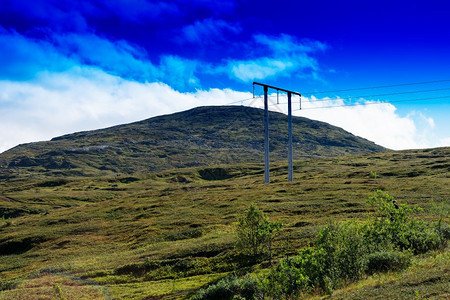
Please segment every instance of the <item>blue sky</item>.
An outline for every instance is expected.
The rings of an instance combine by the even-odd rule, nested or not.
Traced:
[[[399,149],[450,146],[450,97],[450,81],[364,90],[319,93],[352,88],[380,86],[450,79],[450,5],[445,1],[278,1],[275,6],[273,1],[155,1],[141,0],[98,1],[1,0],[0,7],[0,124],[3,129],[0,134],[0,152],[21,143],[43,140],[62,134],[120,124],[202,105],[221,105],[251,97],[252,81],[259,81],[304,93],[304,109],[294,114],[329,122],[392,149]],[[320,107],[355,103],[364,104],[390,100],[392,104],[331,108]],[[433,98],[421,101],[395,102],[399,100]],[[260,106],[259,102],[247,100],[246,105]],[[274,110],[286,111],[286,106],[273,106]]]

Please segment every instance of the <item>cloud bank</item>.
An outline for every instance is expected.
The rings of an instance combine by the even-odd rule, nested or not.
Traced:
[[[434,122],[432,118],[426,117],[421,113],[414,115],[401,116],[397,113],[397,109],[393,104],[370,100],[360,99],[357,105],[332,108],[323,108],[325,107],[346,105],[342,99],[329,99],[331,98],[318,99],[314,97],[306,98],[302,98],[302,106],[303,110],[296,112],[297,115],[326,122],[344,129],[356,135],[363,137],[387,148],[397,150],[406,149],[431,147],[434,143],[431,136],[427,134],[434,126]],[[416,118],[417,115],[421,120],[426,120],[425,124]],[[424,126],[418,126],[419,123]]]
[[[448,139],[437,138],[432,132],[435,126],[433,118],[427,116],[422,112],[412,112],[407,115],[403,116],[398,113],[396,108],[393,104],[364,99],[360,99],[354,106],[342,106],[347,104],[342,98],[317,98],[312,96],[310,97],[302,97],[301,109],[299,109],[299,103],[298,98],[293,97],[293,115],[300,116],[321,121],[340,127],[353,134],[367,139],[387,148],[395,150],[423,148],[427,148],[448,145]],[[285,103],[280,105],[276,105],[276,93],[268,97],[271,102],[270,108],[274,111],[281,112],[287,114],[287,99],[282,94],[280,97],[280,103]],[[262,103],[258,103],[258,107],[263,108]]]
[[[317,60],[310,54],[320,51],[327,49],[325,44],[315,41],[303,40],[305,41],[297,41],[294,37],[284,34],[277,36],[270,36],[259,34],[254,36],[254,40],[253,49],[264,49],[264,53],[249,55],[248,59],[232,60],[228,60],[227,64],[222,68],[228,72],[230,78],[236,78],[244,82],[249,82],[263,79],[281,77],[289,77],[294,76],[302,70],[303,76],[309,72],[317,72],[319,68]]]
[[[78,131],[97,129],[144,119],[154,116],[171,113],[205,105],[223,105],[250,98],[250,93],[233,91],[229,89],[219,89],[199,90],[190,93],[177,91],[168,85],[158,82],[142,83],[109,74],[99,69],[86,67],[75,67],[62,73],[42,73],[32,81],[0,81],[0,105],[1,109],[0,122],[0,151],[4,151],[18,144],[50,139],[57,136]],[[361,100],[361,106],[335,108],[331,109],[312,109],[332,105],[343,105],[342,100],[332,98],[331,100],[311,98],[303,98],[301,111],[295,111],[294,115],[302,116],[326,122],[338,126],[359,136],[366,138],[391,149],[401,149],[433,146],[426,132],[434,126],[432,119],[419,112],[412,113],[406,116],[400,116],[392,104],[370,105],[371,101]],[[272,106],[274,111],[286,111],[286,105]],[[257,101],[253,100],[242,103],[252,103],[252,106],[261,107],[261,100]]]
[[[4,80],[0,81],[0,125],[0,153],[18,144],[50,139],[57,136],[78,131],[98,129],[119,124],[127,123],[159,115],[181,111],[198,106],[209,105],[222,105],[231,101],[251,97],[249,93],[238,92],[227,89],[223,90],[215,89],[205,90],[199,90],[193,93],[182,93],[161,82],[143,83],[125,79],[106,73],[100,69],[75,67],[63,73],[42,73],[35,80],[25,82],[9,81]]]

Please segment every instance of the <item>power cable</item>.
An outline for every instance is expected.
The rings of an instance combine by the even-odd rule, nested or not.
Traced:
[[[227,105],[232,104],[234,104],[244,102],[255,99],[256,98],[260,98],[263,96],[255,96],[257,97],[253,97],[244,99],[238,100],[231,102],[227,103]]]
[[[409,99],[399,100],[384,102],[374,102],[358,103],[339,105],[335,105],[319,107],[315,107],[299,109],[293,110],[296,111],[304,110],[319,109],[334,108],[338,107],[357,106],[374,105],[387,104],[403,102],[422,101],[432,100],[450,98],[450,96],[442,96],[438,97],[423,98]]]
[[[412,91],[399,92],[391,93],[379,94],[367,95],[363,95],[348,97],[343,97],[324,99],[318,99],[312,100],[315,102],[329,101],[336,100],[349,100],[357,98],[368,98],[375,97],[390,96],[408,94],[422,93],[431,92],[441,91],[450,90],[450,88],[441,88],[439,89],[420,90]]]
[[[450,88],[442,88],[438,89],[418,90],[413,91],[397,92],[380,94],[364,95],[360,95],[349,97],[343,97],[327,99],[317,99],[313,102],[319,102],[341,100],[349,100],[357,98],[362,98],[375,97],[388,96],[419,93],[432,92],[450,90]],[[346,91],[363,90],[394,87],[407,86],[427,84],[435,83],[450,82],[450,79],[444,79],[442,80],[429,81],[419,82],[407,83],[391,85],[378,86],[366,87],[347,89],[328,91],[323,91],[308,93],[303,94],[311,94],[313,93],[318,94],[336,92]],[[263,97],[262,94],[254,97],[243,99],[238,100],[228,103],[226,105],[241,103]],[[382,102],[384,103],[405,102],[402,100],[399,101],[394,101]],[[269,105],[271,106],[286,104],[288,103],[282,102],[283,103],[271,104]],[[365,105],[363,104],[349,104],[345,106]],[[335,107],[339,107],[337,106],[329,106],[328,108]],[[269,98],[273,98],[276,96],[269,96]],[[428,99],[427,97],[423,99]],[[409,99],[405,101],[410,101]],[[430,98],[435,99],[436,98]]]
[[[303,95],[308,94],[312,95],[313,94],[317,94],[330,93],[348,91],[362,90],[375,89],[383,88],[398,87],[404,86],[419,85],[437,83],[446,82],[450,82],[450,79],[444,79],[442,80],[428,81],[418,82],[406,83],[391,85],[376,86],[368,87],[353,88],[347,89],[335,90],[325,91],[309,92],[305,92],[301,94]]]

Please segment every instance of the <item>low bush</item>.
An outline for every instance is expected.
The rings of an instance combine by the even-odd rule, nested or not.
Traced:
[[[364,237],[364,226],[355,222],[347,222],[338,224],[331,224],[319,231],[318,236],[314,244],[316,251],[322,251],[326,258],[323,262],[323,268],[328,271],[325,275],[331,280],[331,285],[328,289],[337,287],[342,282],[359,280],[366,270],[365,257],[369,252],[370,247]],[[324,288],[323,284],[319,285]]]
[[[304,292],[309,292],[313,287],[318,286],[328,289],[329,287],[329,281],[327,280],[328,270],[325,269],[326,254],[324,251],[318,250],[309,247],[301,250],[298,256],[285,258],[281,260],[277,267],[271,270],[268,275],[263,281],[264,290],[266,294],[272,297],[287,296],[297,297]]]
[[[446,223],[441,220],[439,220],[435,225],[436,228],[439,233],[440,237],[441,235],[442,243],[441,248],[445,248],[447,245],[447,243],[450,238],[450,226]]]
[[[303,248],[297,256],[285,258],[265,276],[257,280],[248,276],[241,279],[233,278],[224,280],[203,291],[202,298],[195,299],[232,299],[234,295],[248,299],[253,299],[258,295],[268,296],[272,298],[282,297],[295,298],[312,291],[319,289],[327,293],[350,282],[358,280],[367,274],[372,274],[377,272],[396,271],[407,268],[411,263],[412,255],[446,247],[450,234],[450,227],[441,220],[436,223],[429,223],[409,217],[414,210],[404,204],[397,204],[391,195],[378,190],[368,201],[374,207],[375,213],[370,219],[364,222],[355,222],[331,223],[320,230],[312,247]],[[250,292],[244,295],[244,287]]]
[[[417,254],[423,253],[441,248],[445,248],[447,244],[448,236],[446,232],[449,226],[441,221],[434,223],[429,223],[409,217],[415,211],[406,204],[397,204],[393,197],[379,190],[369,199],[369,203],[374,207],[376,215],[365,225],[365,239],[372,252],[389,249],[410,250]],[[421,210],[420,208],[415,210]]]
[[[413,221],[409,223],[409,227],[403,234],[406,241],[406,245],[399,245],[401,249],[408,249],[412,250],[415,254],[419,254],[438,249],[442,247],[446,244],[446,239],[439,231],[435,224],[428,224],[422,221]]]
[[[242,299],[255,299],[260,291],[258,280],[254,277],[249,275],[245,275],[244,277],[240,278],[233,276],[225,278],[214,284],[205,289],[202,289],[194,295],[193,299],[198,300],[219,300]]]
[[[380,251],[382,252],[377,252],[369,254],[366,258],[367,260],[367,266],[366,271],[369,275],[377,272],[385,272],[390,270],[394,271],[398,271],[407,268],[411,263],[411,253],[406,251],[405,252],[393,251]]]
[[[303,291],[307,290],[309,286],[308,283],[308,277],[304,273],[297,261],[297,257],[289,257],[280,261],[276,268],[272,269],[264,281],[263,285],[267,295],[274,297],[285,296],[297,296]]]

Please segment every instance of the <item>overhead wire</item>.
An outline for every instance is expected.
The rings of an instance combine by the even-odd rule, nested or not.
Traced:
[[[256,98],[260,98],[263,96],[255,96],[257,97],[253,97],[244,99],[238,100],[232,102],[226,103],[229,104],[234,104],[244,102],[255,99]]]
[[[367,87],[353,88],[337,90],[322,91],[306,92],[302,93],[302,95],[310,94],[315,94],[332,93],[336,92],[353,91],[360,90],[377,89],[384,88],[397,87],[406,86],[417,85],[430,84],[435,83],[450,82],[450,79],[443,79],[441,80],[428,81],[418,82],[414,82],[398,84],[390,85],[375,86]]]
[[[401,95],[407,94],[424,93],[441,91],[450,90],[450,88],[440,88],[436,89],[418,90],[388,93],[367,95],[360,95],[348,97],[343,97],[323,99],[316,99],[311,102],[320,102],[342,100],[351,100],[359,98],[364,98],[377,97]],[[401,84],[377,86],[356,88],[338,90],[313,92],[312,93],[319,94],[326,93],[349,91],[364,90],[395,87],[418,85],[447,82],[450,82],[450,79],[444,79],[442,80],[427,81],[419,82],[405,83]],[[306,109],[317,109],[338,107],[353,106],[394,103],[403,102],[427,100],[438,99],[450,98],[450,96],[440,96],[438,97],[422,98],[398,100],[378,102],[353,103],[338,105],[334,105],[310,108],[303,108]],[[226,104],[230,104],[243,103],[247,101],[254,100],[259,98],[263,98],[263,94],[249,98],[241,99]],[[279,102],[279,97],[278,92],[276,97],[277,102],[276,104],[272,102],[269,106],[275,106],[280,105],[287,104],[287,102]],[[267,97],[274,99],[275,97],[270,95]],[[304,93],[301,95],[310,94],[310,93]],[[296,109],[297,111],[301,109]]]
[[[342,97],[323,99],[318,99],[312,100],[315,102],[327,101],[340,100],[350,100],[358,98],[369,98],[374,97],[393,96],[397,95],[410,94],[423,93],[441,91],[450,90],[450,88],[441,88],[439,89],[420,90],[410,91],[400,92],[388,93],[380,94],[364,95],[360,95],[348,97]]]
[[[342,107],[355,106],[376,105],[387,104],[403,102],[424,101],[450,98],[450,95],[446,96],[444,96],[434,97],[425,98],[407,99],[390,101],[380,102],[373,102],[357,103],[338,105],[334,105],[318,107],[316,107],[304,108],[300,110],[320,109],[331,108]],[[298,109],[294,111],[298,111],[301,109]]]
[[[345,104],[333,105],[317,107],[304,108],[300,109],[294,109],[294,111],[304,110],[315,109],[331,108],[340,107],[354,106],[375,105],[388,104],[392,103],[407,102],[421,101],[425,101],[450,98],[450,95],[444,95],[446,96],[441,96],[422,98],[404,99],[389,101],[366,102],[362,103],[353,103]],[[278,104],[271,102],[268,107],[274,106],[288,104],[287,102],[282,102]],[[340,100],[343,98],[337,98],[333,99],[326,99],[329,101],[336,100]],[[318,101],[316,100],[312,101],[307,102],[309,103],[315,103]],[[267,97],[273,99],[276,97],[272,96]]]

